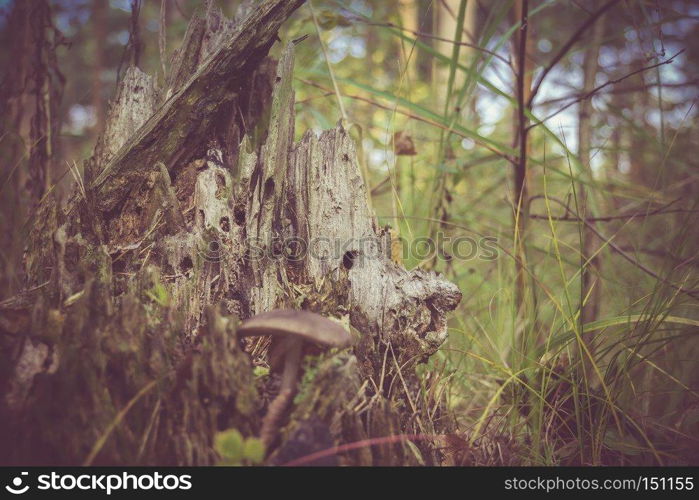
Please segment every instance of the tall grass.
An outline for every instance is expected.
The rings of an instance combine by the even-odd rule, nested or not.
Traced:
[[[406,255],[407,267],[434,267],[460,286],[464,297],[450,324],[450,339],[424,369],[422,397],[443,399],[458,425],[451,448],[460,463],[550,465],[555,464],[673,464],[698,462],[699,408],[699,321],[696,262],[697,232],[692,222],[697,207],[696,184],[684,162],[687,147],[697,143],[688,133],[693,113],[672,127],[661,117],[661,129],[651,129],[615,110],[613,101],[597,109],[636,144],[643,144],[643,168],[652,173],[653,183],[641,183],[632,175],[619,172],[613,158],[633,153],[625,143],[610,144],[597,133],[592,152],[600,157],[595,175],[590,176],[568,143],[572,132],[556,126],[556,120],[539,121],[552,110],[536,106],[526,114],[532,124],[529,153],[531,218],[527,224],[524,302],[516,304],[515,260],[519,256],[513,223],[512,170],[512,111],[518,106],[512,90],[513,73],[503,61],[508,59],[511,39],[521,26],[510,17],[511,2],[496,2],[478,28],[477,49],[464,59],[462,39],[466,0],[454,11],[456,31],[448,37],[457,42],[448,55],[436,49],[430,39],[403,25],[400,17],[376,5],[372,15],[354,10],[351,2],[314,3],[318,9],[327,8],[351,21],[353,27],[323,35],[329,38],[370,31],[388,58],[373,66],[368,79],[366,69],[346,62],[336,64],[332,82],[323,64],[299,64],[297,92],[319,107],[343,98],[350,120],[362,125],[366,153],[384,151],[385,162],[371,166],[368,182],[372,186],[389,185],[389,189],[375,190],[374,207],[382,222],[393,226],[407,244],[435,234],[436,228],[451,236],[496,237],[500,255],[494,260],[464,260]],[[591,295],[582,288],[581,277],[589,269],[601,294],[598,318],[583,324],[581,312]],[[599,245],[594,254],[585,256],[583,234],[591,223],[583,221],[581,189],[590,203],[585,216],[603,217],[593,225]],[[415,140],[417,156],[395,157],[394,133],[406,132]],[[533,26],[551,26],[551,2],[540,2],[530,10],[529,21]],[[446,81],[430,81],[416,69],[415,58],[429,58],[435,70],[447,75]],[[481,107],[485,99],[503,110],[495,123],[485,123]],[[318,113],[305,101],[298,114],[310,126],[317,126]],[[318,61],[318,52],[309,47],[301,61]],[[624,36],[629,27],[607,35],[605,44]],[[665,116],[661,100],[648,106]],[[585,45],[574,44],[564,62]],[[593,257],[601,262],[600,271],[590,265]]]

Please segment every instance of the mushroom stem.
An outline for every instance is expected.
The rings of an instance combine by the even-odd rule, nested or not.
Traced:
[[[351,334],[339,324],[315,313],[295,310],[275,310],[259,314],[244,321],[237,329],[238,337],[272,335],[275,348],[271,355],[271,359],[279,359],[276,354],[283,355],[284,362],[279,393],[269,405],[266,413],[262,420],[260,437],[268,450],[278,431],[279,424],[296,391],[303,343],[307,341],[327,347],[343,348],[351,345],[353,341]],[[276,369],[277,363],[270,362]]]
[[[286,350],[285,363],[283,368],[280,391],[287,389],[294,390],[297,383],[297,376],[300,365],[302,341],[299,339],[290,337],[283,341],[287,343]]]
[[[269,404],[267,412],[263,419],[260,434],[260,438],[264,445],[267,451],[276,436],[278,429],[278,425],[286,408],[289,404],[293,396],[293,390],[281,390],[272,402]]]
[[[279,393],[270,404],[262,422],[260,436],[265,448],[269,448],[277,433],[279,424],[284,412],[291,401],[297,385],[297,376],[301,358],[302,348],[302,341],[296,338],[288,337],[282,341],[287,345],[283,346],[286,352]]]

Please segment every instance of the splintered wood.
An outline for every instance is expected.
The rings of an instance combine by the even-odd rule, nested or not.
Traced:
[[[50,281],[12,305],[13,316],[24,310],[30,346],[17,350],[11,420],[17,428],[23,417],[35,423],[30,443],[56,442],[52,429],[59,425],[66,440],[74,433],[84,436],[68,447],[52,446],[56,463],[79,463],[118,411],[155,378],[162,387],[143,395],[101,450],[91,450],[98,463],[214,463],[213,435],[233,425],[246,435],[258,433],[260,417],[275,390],[274,376],[255,382],[249,358],[235,337],[236,321],[276,308],[306,309],[341,320],[359,339],[354,348],[320,353],[305,375],[278,439],[273,440],[270,463],[296,456],[310,428],[324,437],[311,447],[393,434],[436,432],[444,429],[424,426],[426,412],[414,368],[438,350],[447,337],[447,313],[455,308],[462,296],[456,286],[433,272],[406,269],[391,259],[391,246],[370,208],[352,137],[340,124],[319,134],[308,130],[299,142],[294,143],[294,44],[283,47],[278,64],[266,57],[281,23],[303,2],[272,0],[260,3],[239,23],[228,21],[216,7],[195,16],[173,60],[165,89],[158,89],[153,78],[132,67],[126,71],[111,106],[104,131],[86,168],[86,195],[75,195],[64,211],[48,203],[32,233],[27,268],[29,284]],[[416,464],[415,451],[399,443],[347,454],[340,461],[352,464]],[[77,380],[88,380],[95,393],[89,399],[70,392]],[[421,460],[436,463],[437,453],[426,442]],[[59,405],[40,399],[53,392],[64,398]],[[42,387],[32,392],[31,385],[42,372]],[[40,335],[52,324],[52,342]],[[25,446],[20,454],[31,462],[31,450]],[[44,413],[54,419],[50,426],[41,423]]]

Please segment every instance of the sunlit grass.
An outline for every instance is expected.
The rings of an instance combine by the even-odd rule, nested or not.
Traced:
[[[665,122],[659,137],[618,110],[619,124],[643,141],[646,157],[658,164],[657,182],[647,187],[615,172],[589,175],[568,143],[570,132],[558,127],[555,120],[539,121],[557,108],[526,111],[533,126],[530,137],[531,209],[541,218],[528,220],[526,239],[513,232],[513,200],[510,192],[512,123],[510,117],[517,103],[511,88],[495,75],[507,75],[508,44],[520,25],[511,22],[506,7],[491,10],[486,23],[480,27],[478,45],[489,50],[465,60],[457,44],[446,54],[402,26],[400,18],[390,18],[391,26],[380,26],[384,19],[371,19],[382,42],[403,47],[399,68],[383,66],[382,71],[395,71],[396,78],[368,78],[339,64],[337,78],[339,91],[349,103],[348,114],[368,117],[361,125],[370,141],[392,154],[392,134],[407,129],[415,139],[417,157],[385,157],[383,165],[372,164],[370,184],[375,187],[387,178],[390,188],[374,197],[373,204],[381,222],[393,225],[407,243],[431,235],[436,226],[451,235],[496,236],[500,250],[498,260],[445,261],[407,257],[407,267],[433,267],[458,284],[465,297],[450,324],[450,340],[424,369],[421,397],[433,404],[442,397],[470,456],[468,463],[567,464],[666,464],[690,462],[696,442],[698,396],[696,388],[699,323],[696,296],[688,292],[697,286],[696,268],[669,259],[648,261],[639,248],[669,241],[674,254],[689,262],[696,239],[690,220],[694,202],[687,212],[650,217],[643,216],[676,198],[676,188],[664,178],[673,176],[670,166],[681,171],[673,145],[688,123],[683,123],[670,133]],[[639,211],[638,215],[596,225],[602,238],[593,254],[586,256],[582,246],[585,226],[579,219],[583,189],[592,215],[616,215]],[[480,126],[478,114],[467,113],[479,99],[496,99],[510,108],[486,134]],[[600,316],[584,325],[580,311],[592,297],[581,289],[581,275],[590,268],[601,291]],[[411,58],[427,56],[446,77],[437,92],[410,72]],[[526,299],[517,310],[514,265],[520,241],[526,246]],[[321,66],[301,71],[300,78],[328,84],[328,75]],[[594,146],[603,163],[614,154],[631,154],[603,142]],[[466,1],[454,10],[456,33],[449,38],[460,41]],[[546,15],[551,2],[543,2],[530,12],[531,23]],[[590,267],[593,257],[602,261],[600,270]],[[465,148],[460,145],[465,138],[476,146]],[[434,208],[441,203],[446,216]],[[351,5],[335,2],[351,12]],[[299,92],[312,91],[300,85]]]

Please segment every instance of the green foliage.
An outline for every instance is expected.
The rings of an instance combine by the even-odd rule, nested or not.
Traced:
[[[168,290],[162,283],[158,282],[150,289],[145,291],[146,296],[150,298],[155,303],[162,307],[168,307],[170,299]]]
[[[593,34],[585,32],[556,63],[530,109],[524,111],[531,125],[527,156],[530,217],[525,235],[515,235],[513,220],[512,161],[517,154],[514,126],[518,103],[513,71],[513,43],[522,31],[511,1],[479,2],[475,22],[468,19],[471,0],[436,2],[365,0],[314,0],[319,31],[307,7],[300,9],[279,34],[283,42],[311,35],[297,44],[295,76],[297,131],[332,127],[342,116],[338,102],[342,102],[357,137],[366,182],[378,220],[395,228],[407,246],[440,230],[448,237],[497,237],[498,258],[428,259],[410,254],[403,260],[407,267],[431,267],[458,284],[465,297],[449,325],[450,341],[420,371],[420,396],[436,408],[430,418],[442,418],[441,401],[469,447],[508,436],[513,463],[535,465],[697,463],[699,352],[696,255],[699,241],[695,220],[699,199],[696,116],[699,28],[691,2],[621,2],[606,13],[595,84],[620,80],[591,96],[591,160],[586,163],[579,150],[581,75]],[[106,108],[124,47],[119,37],[128,29],[128,11],[108,6],[103,67],[86,67],[85,62],[95,60],[95,27],[89,3],[56,3],[59,24],[72,43],[71,51],[59,50],[59,63],[69,82],[64,93],[60,165],[87,157],[102,123],[77,123],[71,117],[96,105]],[[589,14],[587,2],[529,2],[530,73],[535,81]],[[20,239],[13,176],[27,167],[16,161],[26,147],[17,133],[1,135],[4,161],[2,227],[7,237],[1,256],[8,291],[19,286]],[[219,434],[215,446],[224,464],[261,463],[260,443],[232,429]],[[142,3],[143,70],[155,74],[161,67],[158,36],[159,2]],[[171,9],[166,32],[167,57],[177,47],[197,2],[188,0]],[[153,310],[168,306],[171,297],[157,282],[145,291]],[[397,155],[395,133],[404,132],[414,141],[414,155]],[[309,381],[318,376],[317,360],[308,360],[297,403]],[[523,253],[526,278],[523,291],[516,288],[515,262]],[[670,65],[640,70],[664,60],[681,48],[687,50]],[[591,273],[598,298],[584,290],[582,275]],[[499,464],[508,450],[497,440],[500,455],[482,458]],[[599,309],[593,319],[583,319],[583,313],[596,300]],[[237,2],[219,2],[231,17]],[[582,220],[592,217],[602,218],[592,223],[596,236]],[[58,191],[71,181],[58,174]],[[258,366],[254,377],[263,378],[269,373]],[[592,239],[593,255],[586,253]]]
[[[219,465],[228,466],[253,465],[257,465],[263,462],[265,455],[265,451],[263,443],[258,438],[252,437],[244,438],[237,429],[229,429],[216,434],[214,443],[214,447],[220,458]]]
[[[330,30],[337,27],[347,27],[351,26],[351,21],[341,14],[339,12],[328,9],[322,9],[317,13],[319,26],[325,30]]]
[[[696,418],[698,368],[694,356],[699,351],[696,267],[692,265],[699,239],[691,219],[699,191],[690,171],[698,165],[686,153],[697,146],[696,134],[690,138],[698,110],[691,104],[699,94],[689,61],[644,71],[599,91],[592,99],[591,160],[586,163],[578,147],[579,104],[555,114],[580,94],[580,73],[592,36],[589,30],[559,59],[526,116],[532,125],[527,156],[531,218],[523,239],[526,277],[524,291],[516,289],[515,268],[520,236],[513,233],[512,157],[517,100],[512,69],[513,43],[521,31],[511,2],[480,3],[475,28],[466,28],[469,1],[448,2],[450,9],[434,6],[451,31],[434,31],[440,25],[417,5],[418,23],[410,10],[397,9],[392,2],[314,2],[317,12],[331,6],[353,21],[353,26],[336,26],[320,35],[330,50],[330,64],[350,121],[361,125],[373,206],[381,222],[397,228],[406,246],[439,228],[450,238],[494,236],[498,243],[498,259],[427,260],[410,254],[403,260],[408,267],[433,266],[459,285],[465,296],[450,326],[450,340],[422,372],[421,398],[443,398],[469,444],[510,437],[514,463],[544,465],[570,463],[619,464],[685,463],[696,459]],[[673,34],[696,53],[687,2],[652,14],[642,2],[628,2],[606,12],[595,86],[667,59],[678,47],[661,56],[658,33]],[[309,40],[298,46],[297,85],[299,128],[326,126],[329,116],[340,117],[326,56]],[[528,56],[534,81],[590,13],[560,2],[530,2]],[[393,137],[401,131],[412,137],[417,154],[398,157]],[[362,58],[336,48],[359,39],[370,40],[370,48]],[[598,299],[583,290],[582,274],[591,272]],[[301,19],[289,32],[314,32],[311,20]],[[581,221],[583,217],[618,217],[592,224],[598,237]],[[646,217],[672,201],[678,212]],[[475,42],[476,50],[429,37]],[[583,321],[583,311],[598,301],[597,315]],[[583,258],[590,238],[596,263]],[[676,91],[655,84],[688,81]],[[487,460],[512,463],[502,457],[487,456]]]

